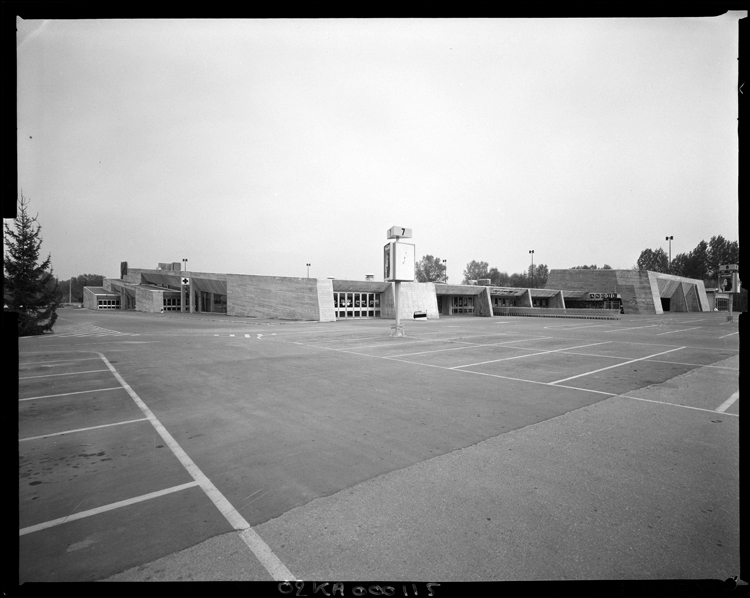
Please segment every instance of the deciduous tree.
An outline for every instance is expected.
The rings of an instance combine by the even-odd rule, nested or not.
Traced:
[[[467,264],[466,268],[463,273],[464,278],[462,283],[467,284],[472,280],[476,280],[484,278],[489,278],[489,264],[486,262],[473,260]]]
[[[659,248],[655,250],[647,249],[642,251],[637,261],[637,269],[642,270],[647,270],[655,272],[666,273],[668,272],[669,257],[663,249]]]
[[[415,279],[419,282],[447,282],[446,271],[446,266],[439,257],[434,257],[431,255],[425,255],[422,259],[417,262],[415,266]]]

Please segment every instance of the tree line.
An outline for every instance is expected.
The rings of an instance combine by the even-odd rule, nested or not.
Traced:
[[[104,276],[95,274],[82,274],[67,280],[58,280],[60,299],[63,303],[71,302],[78,303],[83,303],[83,286],[97,286],[101,287],[103,284]]]
[[[729,241],[720,235],[711,237],[708,242],[702,239],[692,251],[677,254],[670,263],[668,254],[661,248],[655,249],[643,249],[633,269],[647,270],[701,280],[707,288],[717,286],[718,282],[719,266],[727,264],[739,264],[739,245],[737,241]]]
[[[535,265],[532,270],[531,264],[526,272],[509,274],[501,271],[495,267],[490,267],[488,262],[473,260],[467,264],[463,274],[462,285],[481,279],[489,279],[491,285],[505,287],[536,288],[544,288],[549,274],[549,268],[544,264]],[[446,273],[446,263],[438,257],[426,255],[415,264],[415,280],[419,282],[449,282]]]

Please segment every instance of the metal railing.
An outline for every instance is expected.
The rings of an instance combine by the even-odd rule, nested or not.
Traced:
[[[539,317],[576,318],[593,319],[620,319],[620,314],[619,309],[576,309],[515,307],[505,306],[503,307],[493,307],[493,314],[497,316],[516,316]]]

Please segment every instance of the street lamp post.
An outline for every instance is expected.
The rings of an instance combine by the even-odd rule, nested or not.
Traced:
[[[528,250],[531,255],[531,285],[533,289],[534,287],[533,277],[534,273],[534,268],[533,264],[534,250]]]
[[[307,278],[309,278],[309,269],[311,265],[310,263],[306,263],[307,269]]]
[[[673,240],[673,236],[668,236],[664,239],[667,240],[669,243],[669,256],[668,269],[671,269],[671,241]]]

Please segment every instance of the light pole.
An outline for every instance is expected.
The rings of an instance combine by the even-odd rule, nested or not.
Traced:
[[[310,263],[306,263],[307,269],[307,278],[309,278],[309,269],[311,265]]]
[[[180,311],[184,313],[185,311],[186,304],[189,298],[189,289],[184,289],[184,286],[180,280]],[[185,272],[187,272],[187,264],[188,258],[183,258],[182,260]]]
[[[664,239],[667,240],[669,243],[669,255],[668,270],[671,269],[671,241],[673,240],[673,236],[668,236]]]
[[[531,254],[531,283],[532,289],[534,286],[533,277],[534,271],[533,260],[534,254],[534,250],[529,250],[529,254]]]
[[[448,260],[444,259],[442,261],[444,265],[444,283],[448,284],[447,283],[447,261]]]

